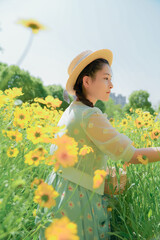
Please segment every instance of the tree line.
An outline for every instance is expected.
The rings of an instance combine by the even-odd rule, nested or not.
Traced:
[[[34,102],[34,98],[38,97],[39,98],[44,98],[50,95],[62,101],[60,108],[63,112],[69,105],[63,98],[63,92],[64,90],[62,86],[54,84],[46,86],[43,85],[43,81],[39,78],[33,76],[27,71],[21,69],[16,65],[12,65],[8,66],[8,65],[4,63],[0,63],[0,90],[4,91],[6,89],[15,87],[19,88],[22,87],[22,92],[25,94],[17,98],[24,102],[28,101],[30,103]],[[149,96],[149,92],[142,90],[138,91],[133,91],[129,98],[129,102],[123,107],[119,104],[115,104],[113,99],[111,98],[106,102],[99,100],[96,102],[95,106],[101,109],[102,112],[107,114],[109,118],[113,117],[118,114],[122,117],[127,112],[129,115],[131,107],[134,110],[138,108],[142,108],[142,110],[150,112],[152,115],[155,111],[160,112],[160,104],[157,110],[153,108],[151,102],[148,100]],[[70,102],[74,100],[73,96],[69,95]]]

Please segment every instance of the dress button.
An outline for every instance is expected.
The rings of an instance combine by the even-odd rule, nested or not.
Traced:
[[[121,152],[125,149],[122,147],[120,147],[119,150]]]
[[[108,132],[108,129],[104,129],[103,132],[104,134]]]
[[[90,128],[94,127],[93,126],[93,123],[89,123],[88,126]]]

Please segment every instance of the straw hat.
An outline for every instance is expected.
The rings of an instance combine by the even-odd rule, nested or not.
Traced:
[[[97,59],[100,58],[106,59],[109,63],[110,67],[112,65],[113,55],[112,51],[108,49],[102,49],[100,50],[94,51],[88,50],[84,51],[75,57],[71,62],[68,68],[68,71],[69,77],[66,84],[66,91],[72,95],[76,95],[75,90],[73,90],[74,85],[77,79],[77,78],[81,72],[88,64]]]

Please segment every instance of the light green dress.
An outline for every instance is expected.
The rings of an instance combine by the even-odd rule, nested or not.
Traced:
[[[107,212],[108,202],[108,196],[100,195],[82,187],[58,175],[54,172],[52,172],[46,181],[49,184],[53,186],[55,190],[60,194],[56,199],[56,206],[52,208],[52,212],[55,218],[61,218],[66,215],[71,221],[77,224],[78,235],[80,240],[95,240],[104,239],[106,240],[111,238],[108,232],[111,232],[110,222],[111,218],[111,212]],[[42,208],[41,213],[39,210],[36,218],[36,222],[38,222],[45,212],[46,208]],[[41,228],[40,231],[39,240],[46,240],[44,233],[45,230]]]
[[[80,148],[84,145],[90,146],[95,151],[83,156],[79,156],[78,163],[71,167],[66,168],[60,167],[60,171],[56,172],[52,171],[45,181],[52,186],[60,194],[56,199],[56,206],[51,208],[51,212],[53,213],[55,218],[61,218],[66,215],[71,221],[77,224],[78,234],[80,240],[88,240],[111,239],[109,233],[111,229],[110,223],[111,219],[111,212],[106,211],[109,204],[110,196],[104,194],[104,182],[97,190],[93,189],[93,181],[94,171],[98,169],[102,170],[106,170],[107,166],[107,160],[110,158],[116,161],[121,159],[125,161],[130,161],[136,149],[132,145],[132,141],[126,136],[116,131],[112,126],[107,118],[107,116],[101,112],[101,110],[95,107],[91,108],[80,102],[73,101],[70,105],[64,112],[57,126],[61,126],[65,124],[68,131],[68,135],[75,138],[78,143],[78,147]],[[38,206],[38,211],[36,219],[37,223],[41,218],[47,209],[44,208],[40,210]],[[41,227],[40,231],[39,240],[45,240],[44,233],[45,229]],[[56,149],[56,145],[52,145],[50,154],[53,154]],[[58,135],[63,135],[63,132]]]

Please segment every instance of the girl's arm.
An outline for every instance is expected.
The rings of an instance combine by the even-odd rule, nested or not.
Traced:
[[[160,147],[150,147],[148,148],[142,148],[136,149],[136,150],[133,156],[129,162],[129,163],[134,164],[141,164],[137,158],[138,155],[144,155],[148,158],[149,162],[155,162],[160,161]]]

